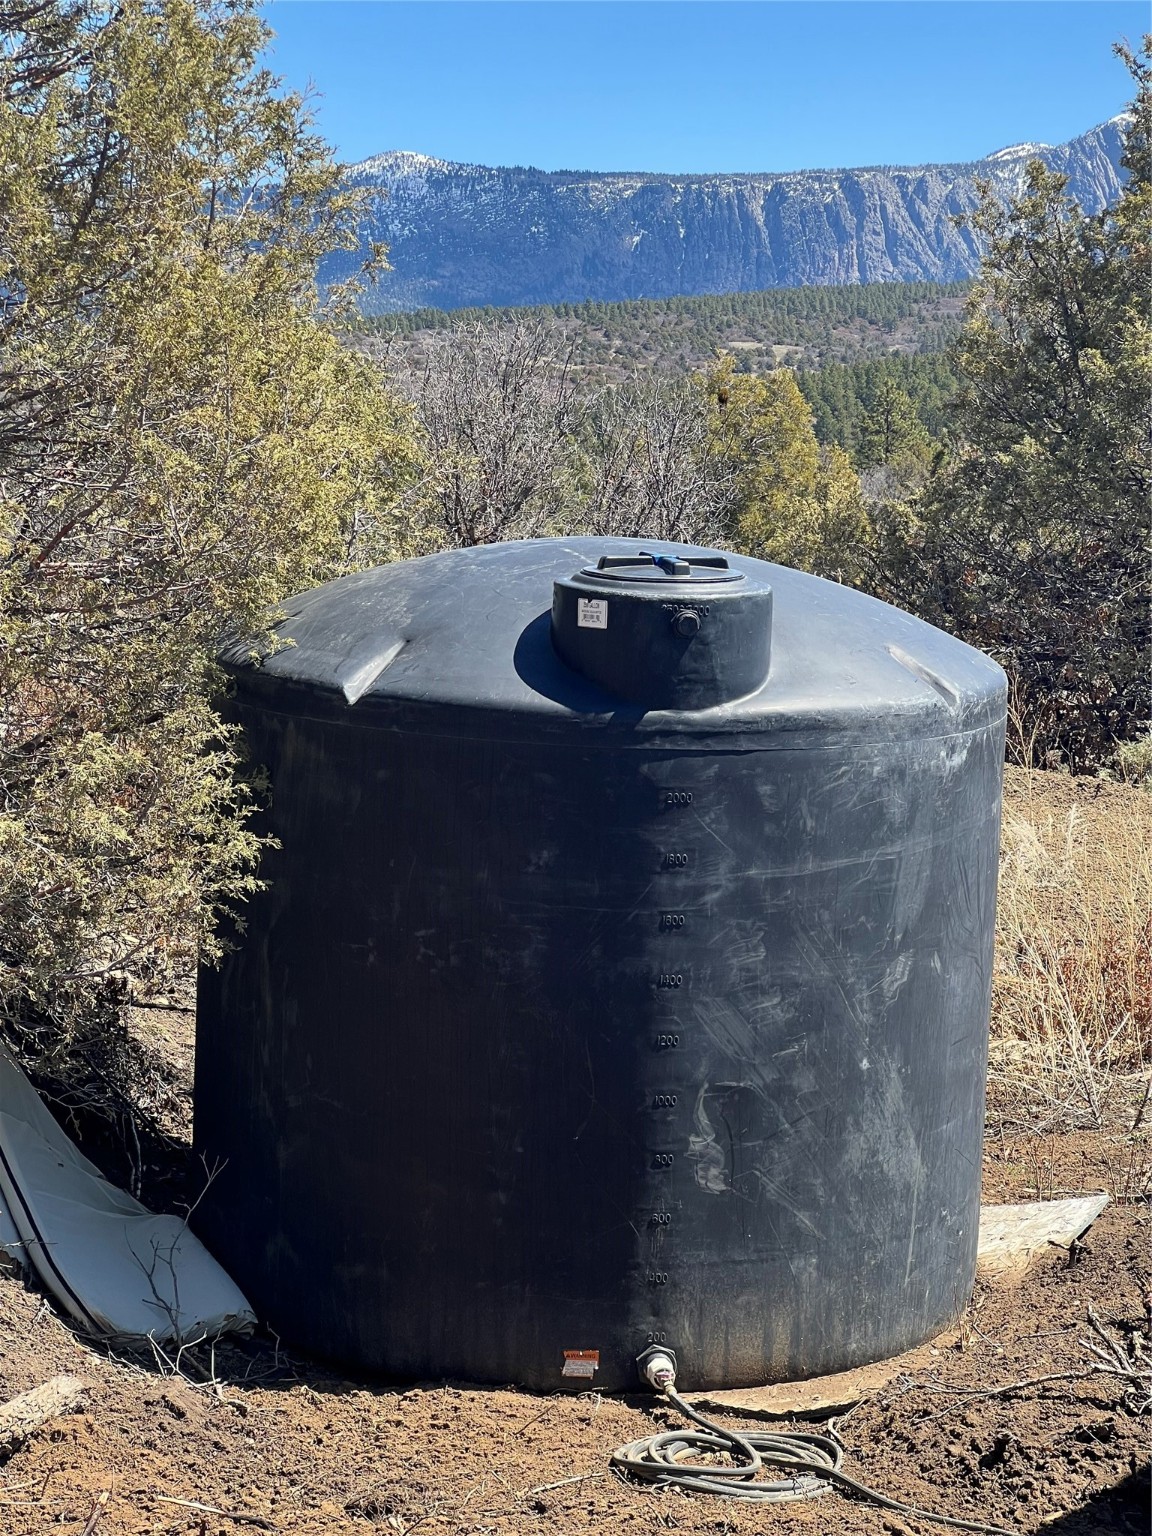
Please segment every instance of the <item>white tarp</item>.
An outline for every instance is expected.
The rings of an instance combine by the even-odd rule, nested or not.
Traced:
[[[48,1290],[81,1326],[98,1335],[123,1338],[151,1338],[161,1345],[187,1343],[233,1331],[247,1332],[256,1320],[243,1294],[178,1216],[152,1214],[126,1192],[109,1183],[67,1137],[8,1052],[0,1046],[0,1248],[31,1267]]]

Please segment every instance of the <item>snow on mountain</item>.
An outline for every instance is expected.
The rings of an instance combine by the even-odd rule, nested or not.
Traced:
[[[1023,158],[1033,158],[1045,151],[1049,150],[1053,147],[1045,143],[1022,143],[1003,148],[990,154],[984,158],[989,162],[995,162]]]

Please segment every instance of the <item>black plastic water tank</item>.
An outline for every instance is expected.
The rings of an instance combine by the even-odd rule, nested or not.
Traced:
[[[652,1341],[676,1347],[685,1386],[737,1385],[828,1372],[895,1353],[935,1333],[964,1306],[974,1275],[1005,708],[1004,675],[984,656],[906,614],[846,588],[750,559],[637,541],[538,540],[447,553],[347,577],[289,601],[280,634],[291,643],[255,665],[236,647],[233,710],[270,782],[264,892],[251,902],[236,950],[200,979],[195,1141],[210,1165],[221,1164],[198,1223],[254,1302],[286,1340],[327,1357],[397,1374],[619,1389],[636,1383],[634,1359]]]

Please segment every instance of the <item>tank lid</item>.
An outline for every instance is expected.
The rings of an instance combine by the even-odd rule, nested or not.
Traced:
[[[732,568],[726,556],[640,551],[634,554],[603,555],[594,567],[584,567],[573,579],[583,582],[637,583],[681,586],[706,584],[744,582],[745,574]]]
[[[647,549],[603,554],[595,566],[585,565],[570,577],[554,580],[550,638],[557,656],[572,670],[620,699],[651,710],[701,711],[752,693],[764,685],[770,666],[772,591],[762,574],[736,568],[724,554],[690,547],[659,554]]]

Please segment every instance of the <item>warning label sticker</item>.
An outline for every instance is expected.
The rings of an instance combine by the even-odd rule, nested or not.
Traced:
[[[601,629],[607,629],[608,618],[607,601],[602,599],[577,598],[577,621],[578,627]]]
[[[599,1350],[564,1350],[563,1377],[571,1377],[591,1379],[599,1366]]]

